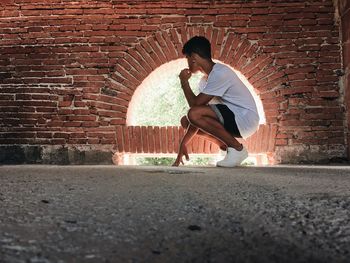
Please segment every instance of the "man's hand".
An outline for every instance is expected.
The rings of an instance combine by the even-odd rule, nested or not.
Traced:
[[[192,74],[190,70],[187,68],[185,69],[184,69],[180,72],[179,77],[181,81],[181,83],[188,81]]]
[[[179,166],[180,164],[180,163],[184,165],[183,159],[182,159],[184,155],[187,161],[189,160],[189,156],[188,155],[186,146],[182,144],[180,147],[179,152],[175,161],[172,165],[173,166]]]

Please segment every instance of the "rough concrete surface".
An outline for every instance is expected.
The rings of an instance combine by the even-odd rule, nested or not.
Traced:
[[[335,167],[287,166],[265,167],[242,167],[230,169],[207,167],[138,167],[96,166],[0,166],[0,262],[27,262],[32,263],[45,262],[309,262],[350,262],[350,166]]]

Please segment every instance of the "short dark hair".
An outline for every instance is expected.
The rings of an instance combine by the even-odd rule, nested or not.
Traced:
[[[183,47],[182,52],[184,55],[189,55],[189,56],[193,53],[197,54],[201,57],[207,59],[211,59],[211,45],[208,39],[202,36],[197,36],[193,37],[185,43]]]

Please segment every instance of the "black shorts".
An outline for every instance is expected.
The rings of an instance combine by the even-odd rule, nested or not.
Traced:
[[[237,138],[242,138],[242,137],[237,126],[237,124],[235,120],[235,115],[226,105],[222,104],[210,104],[209,106],[212,108],[218,117],[220,121],[220,123],[224,125],[225,130],[229,132],[232,135]]]

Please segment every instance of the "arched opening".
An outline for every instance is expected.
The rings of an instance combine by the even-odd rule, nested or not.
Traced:
[[[162,65],[152,72],[141,84],[135,91],[129,104],[126,123],[130,126],[142,125],[151,126],[169,126],[180,125],[179,119],[187,113],[188,107],[187,103],[183,95],[178,78],[178,74],[182,69],[187,67],[187,63],[186,59],[182,58],[171,61]],[[266,121],[262,102],[253,87],[240,71],[235,70],[231,67],[237,74],[241,80],[248,88],[253,96],[257,106],[260,119],[260,124],[265,124]],[[190,85],[194,92],[198,95],[198,84],[203,75],[202,73],[197,73],[190,78]],[[215,62],[224,63],[218,60],[214,60]]]
[[[149,74],[147,78],[143,80],[141,84],[135,91],[132,97],[128,108],[126,125],[131,126],[180,126],[180,120],[187,112],[189,108],[182,91],[178,77],[179,72],[183,69],[187,67],[187,60],[183,58],[168,62],[162,65]],[[253,87],[245,77],[238,71],[233,69],[248,88],[255,99],[258,109],[261,124],[265,124],[265,116],[262,103],[259,97],[256,93]],[[207,160],[213,164],[219,159],[223,157],[219,155],[219,148],[210,153],[198,151],[195,156],[204,158],[211,157]],[[203,75],[202,73],[196,73],[190,79],[190,84],[195,94],[198,94],[198,85]],[[138,153],[130,155],[124,163],[138,164],[134,160],[139,156],[152,156],[152,153]],[[258,163],[253,156],[246,162],[250,164],[256,164]],[[175,157],[177,148],[173,153],[162,154],[162,156],[170,156]],[[202,160],[198,160],[195,164],[201,164]],[[223,63],[217,59],[213,61]]]
[[[260,125],[259,130],[244,142],[250,154],[257,156],[258,163],[262,164],[266,163],[271,164],[276,163],[276,150],[281,149],[289,143],[280,130],[281,115],[285,110],[285,105],[281,103],[283,93],[279,92],[280,86],[287,83],[286,74],[283,69],[275,63],[275,58],[266,53],[258,44],[250,41],[243,36],[223,29],[209,27],[183,27],[162,31],[146,38],[126,52],[124,57],[119,59],[114,73],[108,76],[107,80],[113,90],[117,90],[118,101],[122,101],[125,106],[126,110],[118,114],[123,122],[115,121],[116,127],[117,154],[124,156],[135,154],[175,155],[184,131],[179,125],[179,119],[186,111],[187,104],[183,97],[181,106],[167,112],[158,109],[157,114],[151,114],[146,111],[157,106],[159,101],[163,101],[165,95],[159,92],[162,88],[156,86],[171,75],[177,83],[180,69],[186,67],[186,59],[180,59],[182,46],[189,38],[195,35],[204,35],[213,43],[223,43],[212,48],[214,52],[213,57],[219,61],[236,69],[242,76],[242,82],[251,83],[250,88],[259,108],[260,118]],[[190,153],[217,153],[219,150],[217,146],[203,139],[194,137],[188,148]],[[168,120],[173,122],[161,124],[170,126],[158,126],[152,118],[146,125],[140,126],[141,122],[137,119],[144,116],[148,117],[163,116],[163,121]],[[153,86],[157,92],[158,99],[146,97]],[[136,114],[136,108],[140,101],[147,103],[141,107],[140,114]],[[170,95],[167,105],[172,104],[175,99]],[[177,91],[183,96],[180,88],[178,85]]]

